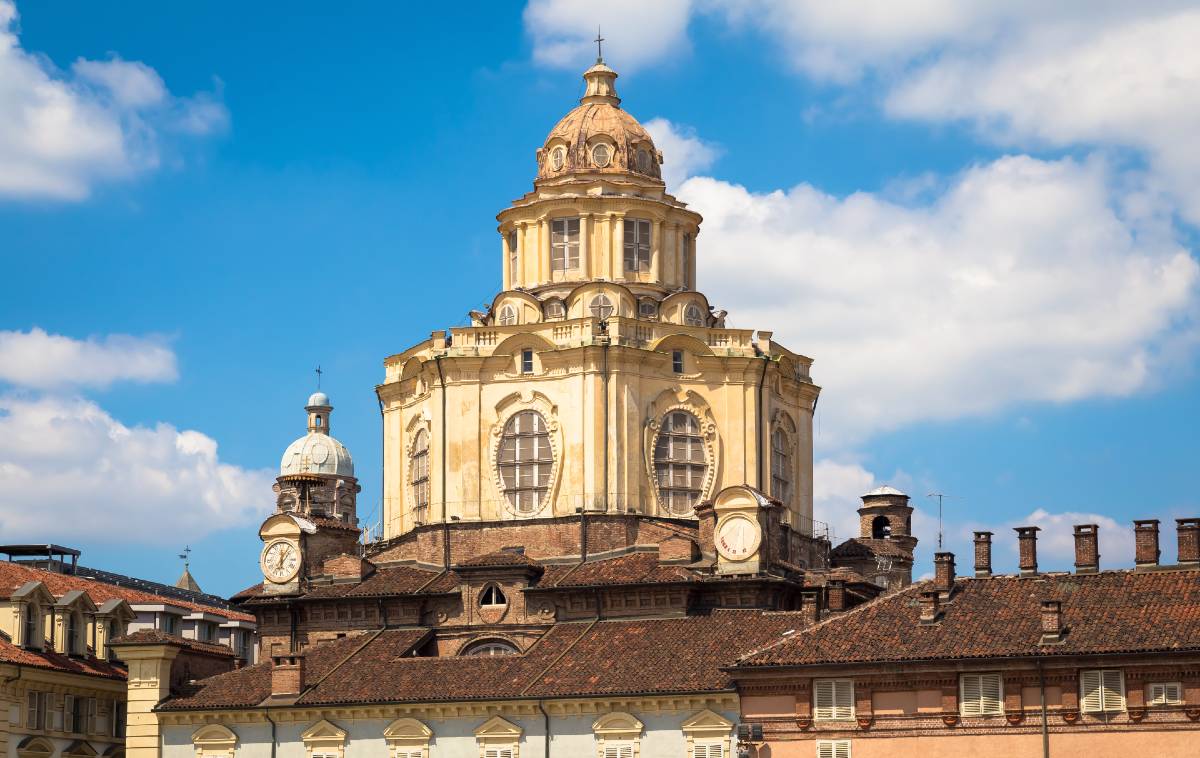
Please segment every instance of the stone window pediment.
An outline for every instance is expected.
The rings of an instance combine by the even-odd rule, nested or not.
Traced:
[[[191,739],[196,752],[197,758],[215,758],[219,756],[232,757],[236,749],[238,740],[237,735],[229,728],[219,724],[210,724],[202,727],[194,732]]]
[[[621,712],[613,712],[601,716],[595,720],[592,726],[597,749],[597,758],[640,758],[640,739],[645,725],[632,714]]]
[[[477,728],[474,732],[479,750],[479,758],[519,758],[519,745],[523,731],[521,727],[499,716],[494,716]]]
[[[336,758],[343,758],[347,734],[346,731],[329,721],[322,719],[305,730],[301,735],[308,756],[332,756]]]
[[[433,734],[432,730],[424,723],[414,718],[401,718],[394,721],[385,728],[383,735],[388,746],[389,758],[429,758],[429,749]]]

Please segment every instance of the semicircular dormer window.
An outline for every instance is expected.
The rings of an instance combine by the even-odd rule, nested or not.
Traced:
[[[481,595],[480,600],[480,605],[484,607],[489,607],[502,606],[507,604],[506,598],[499,586],[490,583],[485,589]]]
[[[602,320],[608,319],[614,314],[615,310],[611,300],[606,294],[599,294],[591,300],[589,308],[591,315]]]
[[[658,313],[658,306],[654,301],[648,300],[644,300],[639,303],[639,314],[642,318],[651,319],[655,318]]]
[[[500,310],[498,316],[498,323],[505,326],[517,324],[517,316],[516,309],[510,305],[505,305]]]
[[[545,304],[545,311],[547,318],[556,319],[563,318],[565,315],[565,307],[562,301],[556,300],[551,300]]]
[[[493,640],[483,640],[472,644],[466,647],[461,654],[465,656],[484,656],[513,655],[519,652],[514,646],[505,641],[492,639]]]
[[[684,314],[685,324],[691,326],[703,326],[703,316],[700,307],[694,303],[687,305]]]
[[[593,163],[598,167],[603,168],[608,166],[611,161],[611,151],[609,146],[603,142],[594,146],[592,150],[592,155]]]

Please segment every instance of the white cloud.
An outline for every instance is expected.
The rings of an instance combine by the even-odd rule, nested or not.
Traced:
[[[1132,567],[1134,558],[1134,540],[1132,526],[1128,523],[1120,523],[1108,516],[1096,513],[1067,511],[1053,512],[1038,508],[1024,518],[997,529],[997,537],[1004,540],[1004,547],[1015,565],[1019,551],[1019,544],[1013,528],[1019,526],[1038,526],[1041,530],[1037,535],[1037,553],[1039,569],[1071,569],[1074,565],[1074,525],[1095,524],[1099,526],[1099,547],[1101,567]]]
[[[176,358],[170,347],[160,338],[123,335],[108,335],[102,339],[92,338],[81,340],[46,332],[36,327],[28,331],[0,331],[0,381],[28,388],[43,389],[60,389],[70,387],[87,387],[104,388],[117,381],[152,382],[174,381],[177,377]]]
[[[48,396],[31,399],[0,395],[0,491],[0,533],[10,540],[160,543],[177,539],[180,533],[199,537],[224,528],[250,523],[271,501],[272,471],[248,470],[219,461],[216,441],[197,431],[179,430],[163,422],[153,427],[126,427],[89,400]]]
[[[709,169],[719,155],[719,149],[714,145],[700,139],[693,128],[675,124],[664,118],[655,118],[643,124],[654,140],[655,146],[665,155],[662,167],[663,177],[669,191],[674,190],[687,179]]]
[[[690,179],[677,194],[705,214],[700,287],[742,327],[773,326],[781,343],[818,359],[813,374],[826,387],[821,400],[825,445],[843,449],[873,434],[915,421],[985,414],[1016,403],[1127,395],[1151,386],[1157,371],[1193,344],[1200,268],[1173,236],[1169,220],[1133,211],[1110,195],[1111,171],[1101,159],[1044,161],[1018,155],[968,169],[925,205],[900,205],[868,192],[837,199],[808,185],[761,195],[706,176]]]
[[[22,49],[17,33],[17,10],[11,0],[0,0],[0,113],[6,114],[0,121],[0,197],[75,200],[85,198],[97,182],[126,178],[159,166],[164,138],[176,134],[200,136],[222,131],[228,123],[228,113],[213,93],[200,93],[191,99],[172,96],[158,74],[144,63],[125,61],[116,56],[106,61],[77,60],[68,73],[58,69],[44,57]]]
[[[607,39],[604,46],[606,60],[619,61],[620,71],[632,71],[646,64],[679,54],[687,49],[686,30],[692,4],[689,0],[656,0],[652,2],[637,0],[607,0],[603,5],[603,14],[597,14],[598,5],[590,0],[531,0],[524,11],[524,27],[533,40],[535,60],[542,64],[560,68],[580,69],[591,64],[596,56],[595,37],[598,23]]]

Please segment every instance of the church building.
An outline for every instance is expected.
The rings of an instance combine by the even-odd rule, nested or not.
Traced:
[[[377,393],[383,416],[383,524],[364,544],[355,505],[359,487],[351,455],[332,435],[333,401],[318,391],[305,404],[306,432],[283,454],[273,513],[260,525],[262,580],[232,599],[257,621],[263,662],[179,686],[167,646],[131,639],[122,648],[140,697],[130,702],[129,758],[525,758],[549,756],[724,758],[735,753],[739,698],[727,668],[748,652],[911,582],[913,546],[907,496],[889,488],[864,497],[860,538],[832,550],[827,529],[813,519],[812,419],[820,389],[810,375],[812,360],[775,342],[770,331],[733,328],[699,288],[701,215],[667,192],[654,139],[620,104],[614,71],[600,59],[584,73],[585,93],[537,148],[534,188],[498,213],[500,288],[487,309],[470,312],[470,325],[432,332],[429,338],[387,358]]]

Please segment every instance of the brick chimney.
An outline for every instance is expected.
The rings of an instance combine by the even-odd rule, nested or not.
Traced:
[[[1043,600],[1041,604],[1041,644],[1056,644],[1062,642],[1065,629],[1062,622],[1061,602],[1057,600]]]
[[[290,652],[278,654],[272,654],[271,687],[271,697],[298,695],[302,692],[304,684],[304,654],[297,652]]]
[[[1200,566],[1200,518],[1177,519],[1178,551],[1177,561],[1180,565],[1189,566]]]
[[[974,534],[974,569],[976,577],[987,577],[991,576],[991,540],[993,533],[988,531],[976,531]]]
[[[819,591],[815,589],[806,589],[802,591],[802,609],[805,620],[810,624],[814,624],[820,621],[820,598]]]
[[[955,577],[955,560],[953,552],[939,552],[934,555],[935,571],[934,585],[944,598],[948,597],[953,589]]]
[[[1140,567],[1150,567],[1158,565],[1161,553],[1159,547],[1159,520],[1155,519],[1134,521],[1135,545],[1135,566]]]
[[[827,606],[831,612],[839,612],[846,610],[846,590],[844,580],[836,579],[829,579],[826,584],[827,596]]]
[[[936,623],[941,619],[940,592],[935,589],[921,592],[920,597],[920,622],[923,624],[931,624]]]
[[[1075,566],[1077,573],[1096,573],[1099,569],[1098,534],[1098,524],[1083,524],[1074,526]]]
[[[1023,526],[1014,528],[1018,535],[1019,545],[1019,568],[1021,576],[1032,576],[1037,575],[1037,555],[1036,551],[1037,533],[1041,528],[1034,526]]]

